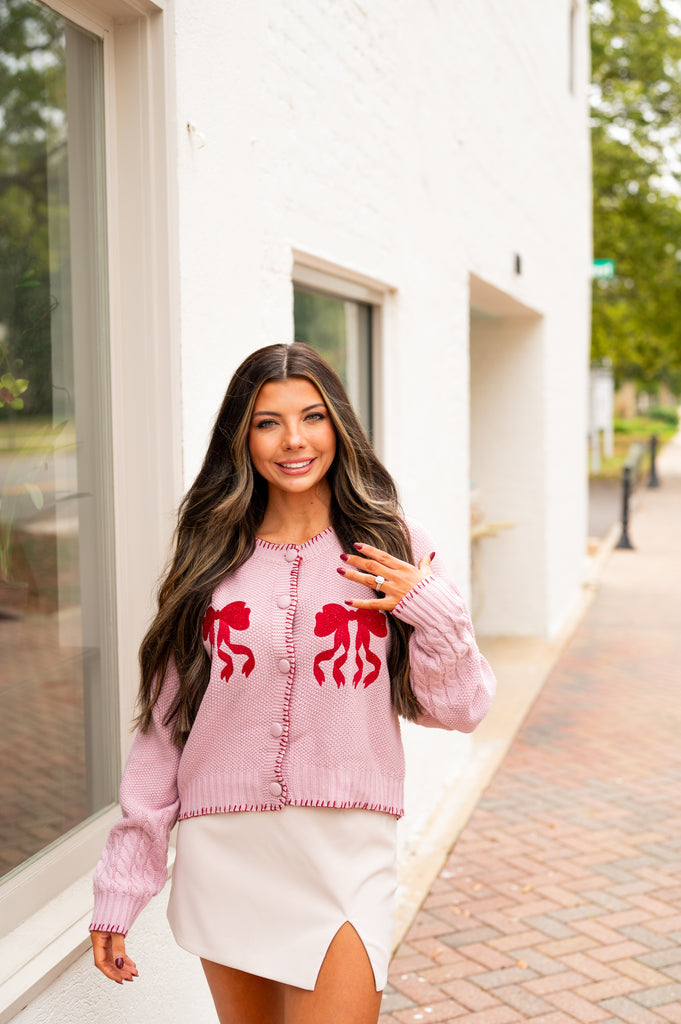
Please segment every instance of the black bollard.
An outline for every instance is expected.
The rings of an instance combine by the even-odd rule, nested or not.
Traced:
[[[660,482],[657,475],[656,468],[656,458],[658,442],[657,436],[653,434],[650,438],[650,463],[649,476],[647,484],[647,488],[656,488],[660,486]]]
[[[630,540],[628,533],[629,515],[629,502],[631,490],[631,468],[628,464],[623,467],[622,486],[622,530],[620,538],[616,546],[617,549],[629,549],[633,551],[634,547]]]

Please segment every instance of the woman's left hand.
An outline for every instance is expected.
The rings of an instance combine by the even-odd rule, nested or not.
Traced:
[[[344,565],[337,570],[348,579],[362,584],[372,591],[376,589],[376,577],[382,577],[384,581],[380,584],[381,598],[373,596],[368,600],[355,599],[346,601],[351,607],[392,611],[406,595],[411,590],[431,573],[431,563],[434,553],[421,559],[417,567],[395,557],[380,549],[364,544],[354,544],[359,554],[353,555],[341,555]]]

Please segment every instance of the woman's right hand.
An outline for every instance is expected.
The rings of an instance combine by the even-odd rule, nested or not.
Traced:
[[[95,966],[107,977],[121,984],[125,981],[131,981],[138,973],[135,963],[126,955],[125,946],[125,936],[119,933],[92,931],[90,935],[93,948]]]

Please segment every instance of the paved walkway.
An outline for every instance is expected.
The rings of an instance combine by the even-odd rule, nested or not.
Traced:
[[[662,1024],[681,1021],[681,444],[678,440],[666,448],[660,461],[661,490],[645,492],[630,528],[635,551],[614,551],[606,566],[598,595],[548,679],[497,774],[464,829],[393,960],[380,1024],[459,1021],[468,1024],[508,1024],[528,1020],[536,1024]]]

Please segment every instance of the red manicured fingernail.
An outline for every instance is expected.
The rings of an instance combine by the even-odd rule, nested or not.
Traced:
[[[349,559],[349,555],[345,554],[346,553],[341,553],[339,557],[343,561],[347,562]]]
[[[434,559],[436,552],[432,552],[430,555],[430,561],[432,562],[433,558]]]
[[[364,545],[360,543],[355,543],[354,542],[353,547],[358,550],[362,550],[362,549]]]
[[[353,606],[355,601],[346,599],[344,602],[347,605]]]
[[[346,574],[346,570],[344,568],[340,567],[338,567],[337,570],[338,573],[344,576]]]
[[[122,969],[124,965],[124,958],[119,956],[120,957],[116,957],[114,962],[116,967],[119,969]]]

